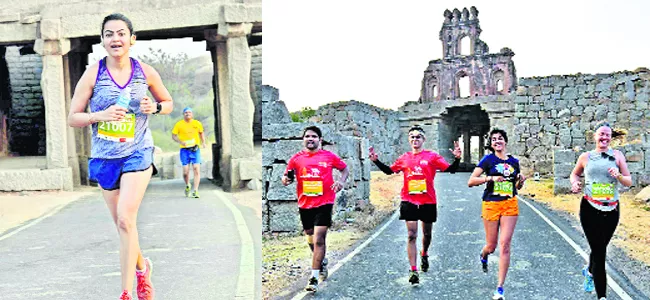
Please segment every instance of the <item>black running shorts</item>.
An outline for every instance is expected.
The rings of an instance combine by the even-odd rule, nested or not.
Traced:
[[[436,222],[437,218],[437,204],[432,204],[416,205],[406,201],[402,201],[400,207],[400,215],[399,219],[407,221],[416,221],[420,220],[426,223],[432,223]]]
[[[306,209],[299,208],[301,221],[304,229],[307,230],[312,229],[316,226],[325,226],[330,227],[332,222],[332,216],[333,204],[327,204],[318,207]]]

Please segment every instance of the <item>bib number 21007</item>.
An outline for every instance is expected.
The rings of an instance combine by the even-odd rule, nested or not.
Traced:
[[[98,123],[98,127],[97,136],[102,139],[117,142],[131,142],[134,140],[135,126],[135,114],[127,114],[123,120],[110,122],[102,121]]]

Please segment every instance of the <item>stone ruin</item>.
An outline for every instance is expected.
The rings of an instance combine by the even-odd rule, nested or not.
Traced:
[[[594,148],[592,137],[595,123],[606,119],[614,127],[628,130],[624,143],[617,148],[625,154],[635,187],[650,186],[650,108],[648,104],[650,97],[650,71],[645,68],[608,74],[580,74],[522,78],[516,79],[512,50],[504,48],[497,54],[489,53],[487,44],[479,39],[480,30],[477,8],[450,11],[446,9],[440,35],[444,58],[430,61],[423,74],[421,95],[417,101],[409,101],[394,111],[354,101],[331,103],[318,108],[312,121],[330,126],[334,132],[346,136],[363,138],[380,153],[382,161],[391,162],[402,153],[410,149],[406,139],[407,129],[416,124],[423,126],[427,133],[426,148],[439,152],[450,162],[453,158],[448,150],[461,136],[465,142],[478,136],[479,158],[484,155],[483,147],[487,133],[494,127],[504,129],[509,135],[508,150],[520,160],[523,172],[529,176],[538,171],[543,177],[554,177],[554,193],[567,193],[570,188],[568,177],[580,153]],[[263,106],[263,115],[278,121],[277,113],[288,113],[282,102],[276,101],[273,105]],[[470,155],[471,142],[464,144],[463,170],[472,170],[476,163]],[[459,80],[468,76],[470,96],[459,98]],[[462,55],[461,42],[463,38],[470,38],[470,54]],[[284,127],[292,126],[287,116]],[[265,230],[276,231],[276,227],[268,226]],[[263,147],[264,155],[279,155],[267,153],[267,148]],[[267,213],[268,220],[278,217]],[[370,170],[377,170],[371,163]]]
[[[478,18],[478,10],[473,6],[469,11],[465,7],[462,12],[457,9],[453,11],[445,10],[444,15],[445,19],[439,34],[443,49],[443,58],[430,61],[428,66],[424,73],[420,102],[427,102],[456,99],[461,97],[459,81],[464,77],[469,77],[469,93],[473,96],[502,95],[514,91],[516,84],[515,68],[512,60],[513,52],[507,48],[503,48],[498,54],[490,54],[488,45],[479,38],[481,31]],[[463,54],[462,43],[463,39],[469,39],[469,51],[467,55]]]
[[[145,1],[132,0],[108,1],[25,0],[12,2],[0,9],[0,190],[11,191],[56,189],[71,190],[75,186],[88,183],[87,163],[90,153],[90,128],[70,128],[66,122],[72,94],[77,83],[86,68],[93,44],[99,43],[99,27],[104,17],[110,13],[121,12],[128,16],[136,26],[138,40],[146,40],[190,37],[195,41],[204,41],[212,59],[209,65],[213,70],[214,109],[216,142],[212,146],[213,160],[212,176],[227,191],[261,180],[260,162],[254,148],[255,139],[261,139],[261,109],[258,94],[261,90],[262,30],[262,0],[233,1],[219,0],[186,0],[181,2],[173,0]]]

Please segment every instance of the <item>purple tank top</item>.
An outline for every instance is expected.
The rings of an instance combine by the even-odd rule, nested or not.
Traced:
[[[90,108],[91,112],[103,111],[116,103],[120,94],[127,86],[131,88],[131,100],[127,113],[134,113],[136,118],[135,134],[133,142],[115,142],[102,139],[97,136],[97,123],[92,125],[92,137],[91,158],[111,159],[127,157],[132,154],[137,150],[152,147],[154,146],[152,136],[148,126],[148,115],[141,113],[139,108],[141,99],[145,96],[148,86],[145,74],[140,64],[137,60],[130,58],[132,67],[131,77],[125,86],[120,86],[115,82],[106,65],[105,58],[99,61],[99,66],[95,84],[90,102]]]

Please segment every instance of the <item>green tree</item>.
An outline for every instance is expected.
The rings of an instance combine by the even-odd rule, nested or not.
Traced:
[[[316,111],[310,107],[304,107],[299,111],[290,113],[293,122],[303,122],[307,121],[310,117],[314,116]]]

